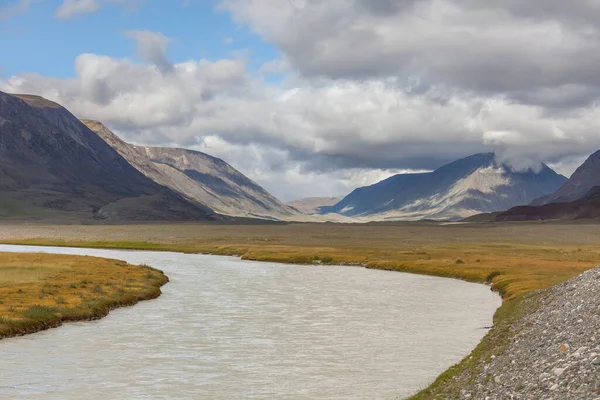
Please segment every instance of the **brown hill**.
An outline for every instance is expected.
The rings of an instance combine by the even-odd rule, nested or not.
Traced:
[[[37,96],[23,95],[10,95],[0,91],[0,217],[5,218],[11,217],[57,219],[158,220],[204,220],[217,218],[213,212],[204,206],[190,202],[171,190],[152,181],[135,169],[121,156],[62,106]]]

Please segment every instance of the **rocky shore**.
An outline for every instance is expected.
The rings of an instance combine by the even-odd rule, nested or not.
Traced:
[[[502,400],[506,399],[565,400],[600,400],[600,266],[562,284],[542,291],[528,299],[535,311],[522,318],[511,330],[514,334],[508,347],[502,354],[492,355],[483,361],[479,373],[468,387],[462,388],[460,399]]]

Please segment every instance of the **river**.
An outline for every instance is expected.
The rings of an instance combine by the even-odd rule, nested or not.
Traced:
[[[492,324],[492,316],[501,303],[500,298],[485,286],[456,280],[352,267],[287,265],[244,261],[231,257],[158,252],[14,246],[1,245],[0,251],[39,252],[88,255],[118,259],[135,264],[144,263],[165,271],[170,279],[159,299],[112,311],[108,317],[97,321],[66,324],[59,328],[22,337],[0,340],[0,398],[53,399],[386,399],[404,398],[427,386],[442,372],[465,357],[479,342]]]

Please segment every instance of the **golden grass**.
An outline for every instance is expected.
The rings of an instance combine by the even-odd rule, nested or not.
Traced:
[[[89,257],[63,255],[0,253],[0,338],[25,334],[57,326],[66,321],[97,319],[107,314],[111,308],[134,304],[139,300],[157,297],[160,293],[160,287],[168,281],[162,272],[147,267],[133,266],[120,261]]]
[[[600,225],[534,224],[488,225],[443,225],[406,223],[408,224],[364,225],[308,224],[235,226],[227,225],[192,225],[64,226],[5,226],[0,234],[1,243],[155,250],[164,250],[241,256],[246,259],[291,263],[356,264],[374,268],[458,278],[476,282],[490,282],[507,300],[529,291],[550,286],[575,276],[600,263]]]

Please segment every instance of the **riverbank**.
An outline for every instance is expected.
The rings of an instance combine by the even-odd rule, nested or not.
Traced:
[[[586,399],[595,400],[600,399],[600,266],[562,284],[522,297],[517,308],[519,312],[509,317],[510,321],[501,321],[482,343],[502,340],[502,346],[496,346],[493,351],[485,351],[468,360],[466,365],[460,366],[465,370],[455,372],[451,379],[456,390],[448,392],[442,382],[449,379],[440,378],[436,385],[414,398],[499,399],[525,400],[530,399],[558,399],[575,400]]]
[[[82,226],[7,226],[0,234],[1,243],[101,248],[131,249],[236,255],[251,260],[320,265],[335,264],[359,265],[372,268],[448,277],[489,284],[506,300],[494,317],[494,328],[467,358],[441,375],[431,386],[412,398],[417,399],[460,398],[461,392],[481,375],[484,361],[507,350],[515,333],[512,328],[537,309],[541,289],[550,287],[579,275],[600,263],[600,225],[537,223],[489,225],[469,224],[449,225],[422,223],[365,225],[303,224],[251,226],[204,225]]]
[[[64,322],[91,320],[102,318],[115,308],[133,305],[140,301],[156,298],[161,294],[160,287],[169,280],[162,272],[146,266],[134,266],[120,261],[89,257],[60,255],[0,253],[0,339],[28,334],[60,326]]]

